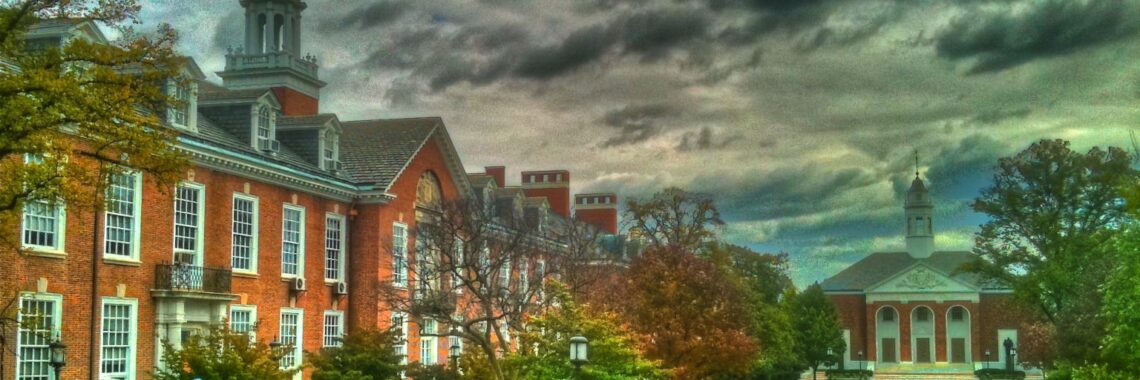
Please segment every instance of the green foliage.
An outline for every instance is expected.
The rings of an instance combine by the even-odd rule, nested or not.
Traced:
[[[1133,372],[1114,370],[1105,365],[1094,364],[1075,368],[1072,371],[1072,379],[1077,380],[1133,380],[1137,378],[1137,374]]]
[[[462,378],[459,374],[443,365],[435,365],[425,366],[418,363],[413,363],[408,368],[406,375],[411,378],[417,380],[458,380]]]
[[[994,368],[989,368],[985,369],[980,369],[975,371],[975,375],[978,379],[985,380],[1020,380],[1025,379],[1026,375],[1025,372],[1021,371],[1008,372],[1004,369]]]
[[[177,73],[180,63],[172,49],[177,35],[168,25],[161,25],[155,34],[141,35],[124,26],[134,22],[140,8],[136,0],[76,0],[70,1],[21,0],[0,2],[0,176],[0,209],[0,225],[11,226],[25,203],[33,201],[65,202],[71,211],[97,207],[105,174],[123,171],[127,167],[141,171],[160,184],[174,184],[187,162],[183,154],[173,148],[175,132],[163,126],[166,109],[175,102],[163,85]],[[121,39],[107,43],[80,38],[50,41],[41,37],[30,43],[25,40],[29,28],[38,22],[59,18],[54,23],[78,24],[83,19],[119,28]],[[41,156],[44,163],[24,165],[24,155]]]
[[[1110,241],[1127,219],[1121,203],[1120,186],[1135,182],[1136,175],[1125,152],[1117,148],[1102,149],[1094,148],[1083,154],[1072,151],[1068,142],[1061,140],[1041,140],[1014,156],[999,159],[993,182],[973,204],[973,209],[990,217],[975,236],[975,251],[981,258],[962,269],[1011,285],[1016,297],[1036,309],[1045,320],[1056,326],[1058,341],[1066,342],[1058,353],[1061,359],[1077,362],[1096,360],[1099,355],[1100,338],[1105,332],[1104,320],[1096,315],[1100,308],[1101,297],[1097,291],[1117,262]]]
[[[210,330],[208,334],[191,336],[182,342],[182,349],[177,349],[167,342],[163,342],[162,364],[154,374],[154,380],[264,380],[291,379],[296,370],[284,370],[280,368],[276,353],[265,343],[251,340],[249,334],[233,332],[224,324]]]
[[[634,337],[620,328],[617,316],[609,313],[593,312],[575,302],[562,284],[552,283],[548,288],[548,293],[559,306],[528,322],[529,331],[519,335],[519,351],[508,356],[506,362],[511,371],[518,374],[518,378],[539,380],[568,378],[606,380],[663,379],[668,375],[657,364],[642,357],[635,347]],[[588,363],[581,368],[581,373],[576,375],[574,368],[569,361],[569,339],[577,334],[589,339]]]
[[[624,218],[630,225],[630,230],[635,230],[648,239],[651,245],[660,248],[668,246],[675,246],[691,251],[698,250],[715,236],[714,227],[724,224],[710,196],[703,194],[688,192],[678,188],[673,187],[665,189],[648,199],[628,199]]]
[[[842,337],[842,328],[834,305],[818,284],[814,284],[790,300],[789,304],[796,344],[796,351],[800,357],[813,371],[821,366],[833,365],[839,362],[846,350],[845,344]]]
[[[825,371],[827,379],[832,380],[869,380],[873,375],[873,371],[869,370],[847,369],[845,370],[829,370]]]
[[[389,329],[387,330],[362,330],[343,336],[341,347],[324,348],[315,355],[310,356],[310,365],[313,369],[312,380],[381,380],[398,379],[400,371],[404,369],[400,362],[402,358],[395,353],[394,347],[401,338],[397,330]]]
[[[1117,238],[1116,247],[1119,264],[1112,272],[1103,288],[1103,303],[1101,317],[1105,319],[1107,327],[1103,342],[1103,355],[1106,362],[1113,369],[1131,372],[1135,377],[1140,377],[1140,224],[1133,223]]]

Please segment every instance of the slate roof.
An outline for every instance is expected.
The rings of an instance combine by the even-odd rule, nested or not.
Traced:
[[[186,132],[182,135],[231,150],[247,153],[268,161],[275,161],[290,167],[316,174],[342,179],[348,179],[347,175],[333,175],[327,171],[321,170],[318,166],[307,160],[283,144],[276,156],[269,156],[252,148],[249,143],[238,138],[219,126],[206,115],[198,112],[198,133]]]
[[[881,282],[921,261],[927,265],[960,281],[977,286],[983,289],[1001,289],[1006,288],[990,282],[983,281],[976,275],[965,273],[953,274],[960,266],[975,259],[975,255],[970,252],[941,251],[933,253],[930,257],[923,259],[917,259],[904,252],[879,252],[868,256],[822,282],[821,287],[826,291],[861,291]]]
[[[327,113],[323,114],[298,116],[284,116],[276,118],[276,124],[278,127],[299,126],[316,126],[323,125],[329,121],[337,118],[336,114]]]
[[[204,103],[212,101],[245,100],[255,100],[271,90],[267,89],[248,89],[230,90],[207,81],[203,80],[198,82],[198,99],[199,103]]]
[[[340,139],[340,158],[345,168],[357,183],[373,183],[379,189],[387,190],[419,150],[442,124],[442,119],[438,117],[352,121],[342,122],[343,130]]]
[[[478,188],[483,188],[495,182],[494,177],[486,174],[468,174],[469,181],[473,187]]]

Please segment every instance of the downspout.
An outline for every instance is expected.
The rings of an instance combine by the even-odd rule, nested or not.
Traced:
[[[99,337],[99,309],[98,305],[100,304],[98,295],[100,250],[99,249],[99,236],[101,216],[103,208],[101,202],[103,201],[99,195],[101,191],[96,191],[96,206],[93,212],[92,251],[92,264],[90,320],[89,362],[89,376],[91,380],[98,380],[99,366],[99,358],[97,354],[98,341]]]

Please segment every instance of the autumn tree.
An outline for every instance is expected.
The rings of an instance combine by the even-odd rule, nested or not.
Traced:
[[[743,293],[732,283],[725,280],[725,273],[711,262],[677,246],[651,248],[631,263],[626,282],[624,314],[634,332],[641,336],[643,346],[648,358],[662,361],[666,368],[672,369],[675,377],[682,379],[697,379],[713,377],[739,377],[748,372],[752,364],[749,360],[742,360],[753,356],[758,348],[756,341],[748,335],[748,302]]]
[[[800,357],[812,371],[814,380],[816,373],[821,366],[833,365],[841,361],[846,349],[838,314],[834,305],[818,284],[813,284],[800,293],[794,296],[789,305],[795,340],[796,351]]]
[[[497,210],[485,207],[476,200],[467,198],[442,202],[423,211],[414,231],[414,260],[408,268],[408,286],[393,285],[400,281],[386,281],[380,290],[381,298],[395,310],[406,312],[417,324],[430,319],[437,323],[438,335],[450,334],[461,337],[465,343],[465,350],[480,350],[488,362],[489,370],[496,379],[508,378],[500,360],[500,353],[511,351],[510,343],[517,332],[525,331],[525,316],[538,314],[547,306],[541,285],[559,269],[565,256],[565,246],[553,238],[549,229],[510,210]]]
[[[627,202],[627,207],[624,213],[624,220],[630,230],[649,240],[650,245],[659,247],[678,246],[690,251],[695,251],[713,238],[716,234],[714,229],[724,223],[710,195],[690,192],[675,187],[667,188],[647,199],[630,198]]]
[[[527,331],[520,334],[520,347],[526,347],[531,349],[521,349],[508,357],[507,361],[519,378],[537,380],[575,378],[579,379],[636,380],[664,379],[668,375],[654,363],[642,357],[636,346],[634,337],[622,329],[619,316],[612,313],[596,312],[579,305],[562,283],[554,282],[548,286],[550,298],[559,306],[529,320]],[[569,360],[570,337],[582,335],[589,340],[589,363],[583,366],[577,375]]]
[[[0,2],[0,182],[10,185],[0,187],[0,206],[5,234],[15,230],[18,215],[26,204],[66,204],[71,210],[96,207],[106,174],[138,169],[161,183],[172,184],[186,162],[184,156],[173,147],[175,133],[164,124],[167,109],[177,101],[168,92],[181,61],[172,50],[177,35],[168,25],[160,25],[156,33],[138,34],[129,26],[136,21],[141,7],[136,0],[23,0]],[[90,38],[44,38],[28,33],[40,25],[77,25],[86,21],[115,27],[122,37],[114,41],[101,41]]]
[[[399,379],[404,366],[400,364],[402,359],[393,349],[401,337],[395,328],[385,330],[365,330],[355,331],[343,336],[339,347],[325,347],[314,355],[309,356],[309,363],[313,369],[312,380],[390,380]]]
[[[975,235],[975,252],[981,258],[963,269],[1012,286],[1016,297],[1037,309],[1046,321],[1057,326],[1058,341],[1066,342],[1059,353],[1061,358],[1076,362],[1095,359],[1098,355],[1099,338],[1105,334],[1103,319],[1097,316],[1101,299],[1097,290],[1117,263],[1110,242],[1128,219],[1122,206],[1120,187],[1136,180],[1136,172],[1131,168],[1128,154],[1117,148],[1102,149],[1095,147],[1083,154],[1071,150],[1068,142],[1061,140],[1042,140],[1013,156],[999,159],[992,182],[973,203],[973,209],[990,217]]]
[[[208,334],[192,335],[186,338],[180,348],[163,341],[162,362],[153,375],[155,380],[225,379],[230,380],[282,380],[291,379],[298,369],[282,369],[279,360],[281,353],[292,348],[286,347],[275,349],[263,342],[251,339],[249,333],[232,331],[224,324],[211,328]]]

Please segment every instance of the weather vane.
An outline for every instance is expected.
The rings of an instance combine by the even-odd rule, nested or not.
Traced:
[[[916,148],[914,151],[915,167],[915,171],[916,179],[920,178],[919,177],[919,161],[918,152]]]

